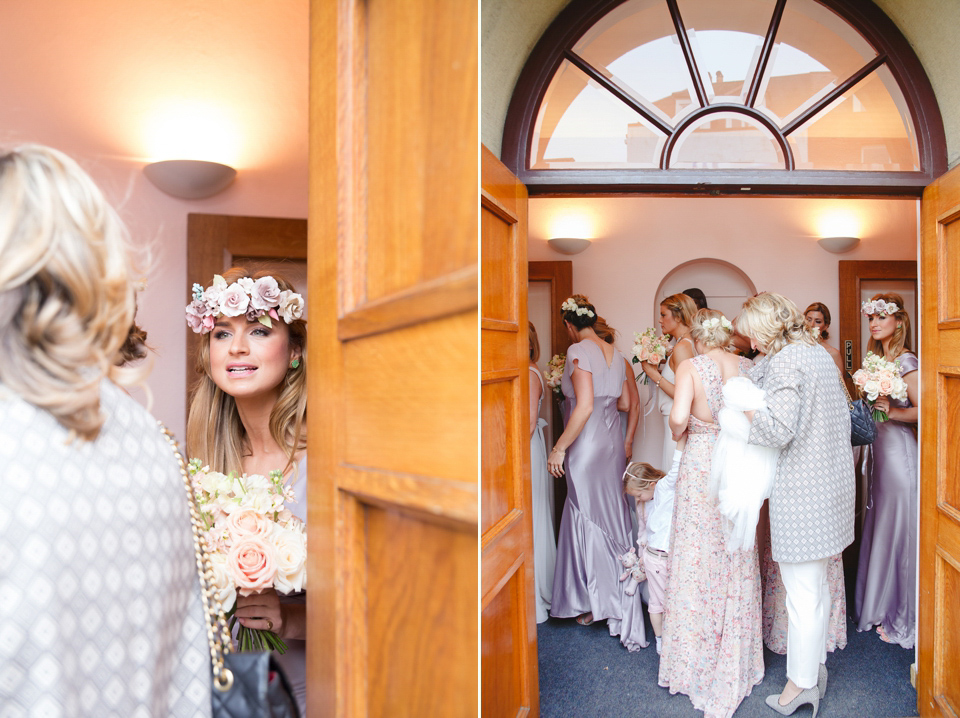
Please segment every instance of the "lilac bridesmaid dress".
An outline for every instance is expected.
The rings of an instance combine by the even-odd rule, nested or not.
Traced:
[[[917,493],[918,469],[918,443],[911,424],[890,420],[878,424],[878,435],[871,447],[872,457],[868,466],[868,485],[869,495],[860,550],[856,584],[855,606],[858,619],[858,630],[864,631],[880,625],[889,639],[905,648],[913,648],[915,644],[918,510]],[[900,355],[901,376],[918,369],[918,359],[913,353]],[[908,400],[891,400],[891,406],[902,408],[913,407],[912,403]]]
[[[582,431],[566,452],[564,467],[567,484],[567,496],[562,513],[553,588],[552,616],[566,618],[592,613],[595,621],[606,619],[610,635],[619,635],[623,644],[631,651],[647,646],[640,596],[623,594],[628,582],[619,582],[622,567],[617,557],[633,546],[631,506],[622,492],[622,475],[625,468],[624,445],[617,404],[625,378],[625,362],[617,350],[609,366],[601,349],[593,342],[586,340],[570,346],[561,385],[565,398],[565,420],[577,406],[571,377],[575,360],[579,367],[592,374],[594,397],[593,410]]]

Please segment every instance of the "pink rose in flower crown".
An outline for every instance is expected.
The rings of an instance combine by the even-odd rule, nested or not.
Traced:
[[[186,306],[186,320],[191,329],[195,332],[201,331],[204,317],[209,314],[209,310],[206,304],[201,300],[195,300]]]
[[[276,560],[272,544],[256,536],[246,536],[234,543],[227,556],[227,568],[241,595],[247,596],[273,586],[276,575]]]
[[[245,314],[249,306],[250,298],[248,295],[238,283],[234,283],[227,288],[220,296],[219,303],[219,311],[223,316],[232,317],[240,316]]]
[[[250,299],[251,303],[256,309],[263,310],[268,310],[277,306],[281,292],[277,282],[272,276],[265,276],[255,281],[250,294]]]

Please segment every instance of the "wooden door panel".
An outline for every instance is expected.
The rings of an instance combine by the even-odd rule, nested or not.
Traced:
[[[921,207],[922,222],[921,271],[922,308],[920,454],[921,469],[917,671],[918,708],[920,716],[944,718],[960,715],[960,641],[956,638],[960,623],[960,450],[956,441],[960,431],[960,291],[960,170],[954,169],[926,188]]]
[[[469,715],[476,711],[476,675],[449,671],[450,666],[477,664],[476,617],[477,572],[457,557],[477,551],[476,533],[432,524],[392,511],[368,507],[365,511],[367,545],[381,548],[370,555],[367,573],[369,635],[383,637],[384,644],[371,652],[367,673],[371,699],[367,707],[371,716],[396,715],[400,706],[404,715],[414,716]],[[437,706],[459,707],[451,713],[438,713]],[[446,676],[443,680],[424,680],[424,676],[433,677]],[[448,632],[463,640],[450,640]],[[474,705],[466,704],[472,694]]]
[[[483,716],[513,716],[522,715],[526,706],[522,673],[514,668],[522,664],[525,645],[521,622],[516,620],[516,607],[523,604],[524,584],[522,572],[513,571],[503,586],[497,591],[482,613],[481,618],[483,629],[483,656],[481,666],[485,695],[489,693],[496,696],[496,709],[485,701]]]
[[[466,157],[476,158],[477,134],[468,130],[477,126],[477,33],[468,34],[477,24],[477,2],[448,0],[418,0],[413,3],[369,0],[363,4],[364,25],[360,32],[362,46],[376,50],[365,55],[367,77],[365,99],[367,104],[366,145],[370,196],[377,199],[369,204],[369,298],[387,296],[419,282],[445,275],[477,260],[476,223],[472,227],[452,225],[450,217],[476,215],[476,200],[468,201],[457,189],[466,185],[476,186],[476,165],[462,161]],[[397,237],[420,236],[419,246],[411,257]],[[422,165],[426,157],[440,171],[423,173],[410,170]]]
[[[484,533],[506,515],[516,503],[516,488],[514,478],[521,469],[514,465],[515,455],[509,451],[508,438],[511,433],[509,418],[517,401],[515,397],[516,381],[495,381],[481,385],[481,404],[483,420],[481,432],[481,533]]]
[[[526,294],[526,188],[483,146],[481,213],[482,283],[481,310],[482,355],[481,380],[481,529],[482,575],[481,579],[482,711],[484,716],[538,715],[538,703],[530,469],[528,408],[528,352]]]
[[[517,267],[517,248],[512,236],[514,225],[509,216],[504,216],[505,210],[494,204],[482,207],[481,214],[482,270],[485,276],[493,276],[504,267]],[[481,287],[481,308],[484,319],[488,321],[495,320],[516,323],[518,318],[517,286],[512,282],[507,283],[483,283]]]
[[[475,716],[478,710],[478,472],[476,443],[479,430],[476,380],[478,369],[477,4],[452,0],[311,0],[310,206],[309,277],[311,292],[308,456],[310,463],[308,634],[309,716]]]

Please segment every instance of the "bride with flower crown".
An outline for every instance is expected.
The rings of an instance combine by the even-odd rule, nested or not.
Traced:
[[[285,506],[306,525],[307,492],[306,467],[306,321],[302,318],[303,298],[284,277],[233,267],[206,288],[194,284],[193,300],[185,311],[189,327],[203,336],[197,358],[198,379],[189,410],[187,429],[187,455],[198,458],[214,472],[267,475],[275,469],[283,472],[285,484],[295,491],[296,501]],[[305,593],[281,597],[273,588],[247,596],[237,595],[235,614],[240,624],[251,629],[273,631],[288,645],[284,654],[273,653],[292,685],[302,715],[306,715],[306,614]]]

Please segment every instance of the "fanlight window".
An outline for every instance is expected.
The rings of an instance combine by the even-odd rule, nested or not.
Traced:
[[[565,170],[563,183],[578,183],[577,170],[619,171],[617,182],[671,183],[670,172],[684,175],[678,182],[692,183],[694,170],[708,183],[712,172],[759,172],[760,184],[777,182],[773,173],[824,171],[861,175],[849,184],[869,185],[871,172],[880,184],[899,182],[888,173],[915,173],[913,185],[920,186],[946,162],[939,114],[927,112],[925,122],[933,127],[918,137],[918,121],[911,109],[930,102],[922,93],[930,86],[923,75],[919,92],[905,81],[902,57],[885,49],[875,28],[866,36],[839,13],[843,0],[684,0],[631,0],[605,3],[613,8],[580,32],[570,44],[555,48],[556,68],[538,91],[539,104],[529,106],[518,130],[508,119],[504,140],[506,162],[513,131],[520,174],[527,183],[557,183],[549,174]],[[611,172],[590,172],[586,184],[608,182]],[[828,185],[835,179],[807,177],[800,183]],[[660,179],[642,178],[655,173]]]

